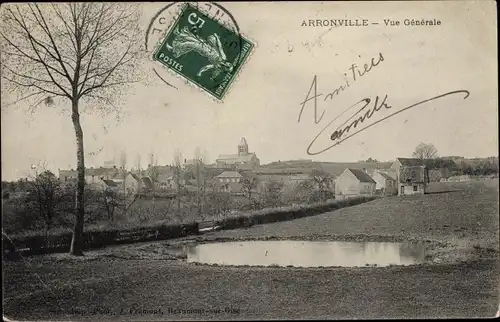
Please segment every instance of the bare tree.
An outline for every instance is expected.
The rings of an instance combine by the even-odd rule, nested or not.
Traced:
[[[136,156],[136,168],[139,173],[141,172],[141,154],[138,153]]]
[[[231,207],[232,201],[230,193],[218,190],[218,186],[214,187],[213,191],[208,194],[210,212],[215,215],[225,218],[227,214],[231,211]]]
[[[126,196],[126,189],[125,180],[127,173],[126,166],[127,168],[127,153],[123,150],[122,149],[120,156],[120,179],[122,179],[121,185],[123,196]],[[105,197],[105,202],[110,201],[110,203],[114,205],[116,203],[115,200],[114,196],[110,196],[106,199]],[[114,206],[111,208],[106,207],[106,209],[111,216],[107,216],[109,217],[113,217],[114,210]],[[126,204],[127,200],[125,197],[121,199],[123,204],[123,209],[126,209]],[[108,209],[113,209],[113,213],[109,213]]]
[[[200,156],[200,157],[204,164],[210,164],[210,159],[209,152],[205,149],[204,148]]]
[[[104,208],[108,217],[109,222],[114,220],[114,215],[117,208],[123,205],[123,201],[115,191],[109,190],[104,190],[101,196]]]
[[[333,182],[333,179],[329,173],[321,169],[315,169],[311,172],[310,176],[313,182],[314,182],[318,189],[318,191],[321,191],[330,190]]]
[[[200,216],[204,211],[202,205],[202,194],[204,202],[206,202],[205,187],[205,170],[202,162],[201,155],[201,151],[199,147],[196,147],[194,153],[195,170],[194,173],[196,181],[197,212]]]
[[[2,7],[1,14],[3,25],[1,29],[2,69],[2,92],[17,96],[15,100],[6,105],[16,104],[23,101],[28,102],[32,113],[40,104],[65,106],[64,110],[70,112],[76,138],[76,148],[78,178],[76,192],[76,217],[70,251],[71,255],[83,255],[84,197],[85,174],[83,130],[80,121],[80,113],[87,111],[108,113],[119,110],[116,104],[120,101],[120,95],[127,85],[140,80],[136,72],[142,70],[138,65],[143,54],[140,47],[140,31],[138,23],[140,15],[136,5],[116,3],[88,3],[10,4]]]
[[[181,150],[177,148],[175,151],[174,156],[174,165],[177,166],[181,167],[183,163],[183,155]]]
[[[284,187],[283,182],[274,180],[270,180],[265,183],[261,195],[262,203],[267,206],[276,207],[280,206],[282,203],[282,195]]]
[[[413,151],[413,156],[422,160],[425,160],[434,159],[438,157],[438,152],[436,148],[433,144],[429,143],[421,143],[419,144],[418,144],[414,152]]]
[[[309,180],[305,180],[300,182],[293,187],[292,194],[292,200],[298,203],[301,203],[308,202],[316,189],[317,189],[317,183],[311,179]]]
[[[127,163],[127,155],[125,151],[122,151],[120,155],[120,168],[125,169],[126,169]]]
[[[31,199],[33,207],[45,224],[45,229],[47,237],[49,231],[53,226],[56,215],[59,210],[63,210],[61,208],[68,199],[72,198],[66,194],[59,180],[51,171],[40,168],[41,172],[37,172],[37,176],[33,178],[33,180],[28,182],[27,191],[30,196],[28,203]]]
[[[242,191],[247,199],[248,199],[252,208],[252,209],[257,208],[258,204],[258,200],[253,196],[255,195],[258,184],[258,180],[257,178],[252,176],[244,175],[244,176],[241,181],[242,187]]]
[[[179,149],[176,149],[174,156],[174,175],[176,187],[177,212],[178,216],[180,216],[181,211],[180,207],[181,195],[181,181],[180,179],[181,175],[182,153]]]
[[[147,171],[149,177],[150,177],[153,184],[154,185],[158,180],[159,175],[158,166],[158,161],[157,157],[153,151],[149,156],[149,163]]]

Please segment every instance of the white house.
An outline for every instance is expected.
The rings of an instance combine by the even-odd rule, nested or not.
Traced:
[[[225,171],[219,175],[215,177],[218,182],[223,183],[238,183],[242,180],[243,176],[239,173],[235,171]]]
[[[335,194],[338,195],[348,196],[365,195],[371,195],[375,194],[376,183],[364,170],[347,168],[342,173],[336,180],[335,185]]]
[[[376,183],[376,191],[380,191],[383,195],[395,195],[397,194],[397,190],[396,179],[393,178],[387,174],[382,172],[375,172],[372,176],[373,179]]]
[[[128,173],[125,178],[123,182],[125,194],[134,194],[140,192],[140,190],[143,186],[143,182],[142,181],[138,175],[132,173]]]

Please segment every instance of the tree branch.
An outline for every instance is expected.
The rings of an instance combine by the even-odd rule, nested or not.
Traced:
[[[61,55],[55,42],[51,32],[42,13],[41,12],[38,5],[36,3],[35,6],[37,10],[40,15],[42,21],[45,28],[43,28],[48,36],[57,55],[57,57],[56,61],[58,61],[60,65],[63,69],[66,76],[71,85],[73,85],[73,81],[69,75],[65,65],[62,60]],[[29,6],[31,10],[31,5],[29,5]]]

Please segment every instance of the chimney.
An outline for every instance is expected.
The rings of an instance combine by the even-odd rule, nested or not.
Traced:
[[[361,169],[363,170],[363,172],[367,173],[367,172],[366,168]]]

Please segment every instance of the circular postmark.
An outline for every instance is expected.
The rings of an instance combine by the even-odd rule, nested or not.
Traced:
[[[207,2],[174,2],[161,8],[151,20],[146,31],[145,42],[145,47],[150,57],[151,71],[162,81],[169,86],[176,88],[180,78],[184,79],[202,88],[217,98],[221,99],[235,75],[245,60],[253,45],[241,35],[239,27],[232,14],[219,4]]]

